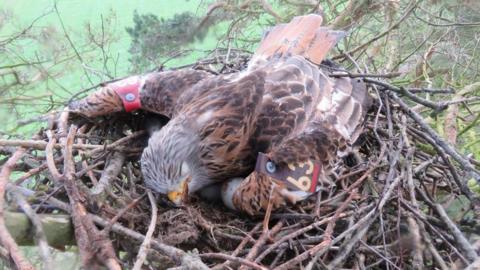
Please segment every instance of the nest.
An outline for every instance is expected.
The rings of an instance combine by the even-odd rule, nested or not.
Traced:
[[[194,197],[186,207],[175,208],[162,196],[156,196],[144,188],[138,159],[149,138],[143,124],[153,118],[164,123],[169,120],[141,112],[134,114],[117,114],[91,120],[61,112],[52,114],[48,126],[30,140],[2,140],[2,152],[10,158],[5,158],[1,178],[4,187],[13,169],[19,177],[6,187],[14,199],[9,205],[9,211],[22,211],[33,221],[38,244],[44,241],[38,221],[42,215],[67,213],[71,216],[82,263],[88,270],[101,264],[110,269],[129,268],[143,264],[153,269],[176,267],[187,269],[302,269],[348,268],[357,269],[449,269],[478,263],[479,241],[475,242],[480,206],[477,196],[467,187],[466,180],[478,176],[478,162],[460,154],[432,130],[419,113],[410,108],[413,103],[422,105],[422,115],[439,113],[451,104],[447,102],[434,103],[421,97],[423,92],[447,96],[451,90],[398,88],[371,74],[353,74],[338,69],[332,76],[347,76],[362,79],[368,84],[375,101],[367,117],[364,131],[356,145],[357,152],[351,166],[342,166],[331,175],[334,185],[323,188],[321,192],[296,205],[290,205],[271,215],[269,231],[262,228],[262,217],[251,217],[230,211],[220,203],[209,203]],[[216,74],[240,71],[245,67],[249,57],[239,54],[234,57],[208,59],[183,68],[204,69]],[[14,252],[2,229],[0,236],[7,252],[4,256],[18,266]],[[14,167],[16,160],[23,161]]]

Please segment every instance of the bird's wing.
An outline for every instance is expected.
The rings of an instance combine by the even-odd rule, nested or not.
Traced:
[[[214,74],[201,70],[185,69],[184,69],[153,73],[148,76],[143,89],[140,94],[142,109],[164,115],[170,118],[174,115],[174,110],[182,109],[178,106],[177,101],[183,93],[194,87],[198,83],[206,79],[214,78]]]
[[[277,171],[288,167],[293,168],[308,162],[318,164],[318,171],[314,179],[312,174],[311,182],[325,181],[332,162],[337,156],[337,151],[344,151],[349,143],[356,139],[363,127],[362,123],[370,104],[370,99],[364,83],[348,78],[341,78],[331,79],[321,73],[316,85],[321,94],[315,105],[311,117],[307,118],[305,125],[297,125],[296,130],[283,140],[273,146],[266,154],[276,166]],[[288,202],[293,203],[306,198],[311,194],[311,190],[293,189],[291,183],[279,180],[264,170],[260,172],[256,170],[249,175],[246,179],[239,183],[229,203],[236,209],[252,214],[257,214],[265,211],[269,202],[273,204],[274,209]]]
[[[249,140],[255,129],[254,120],[258,114],[259,104],[263,96],[265,83],[265,72],[261,70],[249,71],[228,76],[220,76],[205,80],[186,92],[178,99],[175,117],[185,118],[186,123],[200,138],[200,154],[199,158],[208,171],[210,176],[220,181],[236,175],[240,172],[251,168],[254,157],[249,146]]]
[[[320,73],[318,81],[321,94],[315,105],[314,111],[304,127],[300,129],[294,134],[273,147],[269,153],[269,157],[276,163],[286,165],[286,164],[303,162],[309,160],[315,160],[321,162],[325,165],[337,155],[337,150],[345,151],[347,146],[351,144],[356,140],[363,129],[363,122],[371,103],[371,99],[364,83],[358,80],[349,78],[329,78],[325,75],[326,71]]]
[[[69,105],[69,111],[91,117],[105,115],[117,112],[141,109],[171,117],[176,106],[176,101],[181,94],[186,90],[192,87],[201,80],[211,77],[213,74],[200,70],[184,69],[172,71],[155,72],[140,76],[132,76],[106,84],[100,89],[90,94],[85,98],[71,102]],[[134,97],[131,101],[127,98]],[[129,94],[133,95],[127,96]]]
[[[372,100],[366,88],[366,84],[361,79],[355,78],[342,77],[333,79],[333,89],[331,97],[330,106],[322,107],[322,105],[318,106],[318,111],[316,115],[316,121],[325,122],[329,123],[335,130],[345,138],[348,143],[352,143],[355,142],[363,129],[363,121],[367,112],[371,106]]]
[[[331,79],[308,61],[318,64],[322,61],[328,51],[343,34],[320,26],[322,21],[321,17],[314,14],[295,18],[289,24],[277,26],[266,35],[249,65],[249,70],[263,65],[270,69],[267,76],[265,94],[262,101],[262,108],[257,121],[257,130],[253,137],[253,143],[259,151],[265,150],[267,158],[274,164],[276,172],[291,168],[299,168],[301,164],[308,162],[318,164],[312,167],[317,168],[316,177],[325,174],[326,167],[337,156],[337,150],[356,138],[367,106],[367,93],[365,87],[348,78],[340,79]],[[294,203],[310,195],[305,189],[291,190],[292,184],[257,169],[242,181],[227,182],[223,197],[226,204],[253,215],[265,209],[270,201],[275,209],[287,201]]]
[[[316,109],[315,105],[320,96],[331,92],[330,85],[323,85],[325,80],[319,81],[320,74],[318,68],[311,64],[301,57],[297,56],[292,56],[273,63],[270,63],[264,67],[267,73],[265,89],[265,93],[262,99],[260,112],[256,120],[256,130],[254,136],[250,139],[256,153],[270,151],[272,147],[279,145],[286,138],[297,135],[307,124]]]

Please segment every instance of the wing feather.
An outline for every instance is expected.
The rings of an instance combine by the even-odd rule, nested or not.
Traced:
[[[177,104],[177,101],[183,93],[193,87],[198,83],[206,79],[210,79],[214,76],[206,71],[189,69],[184,69],[182,70],[176,70],[152,73],[147,76],[144,87],[140,93],[140,97],[142,105],[142,109],[167,116],[171,118],[176,111],[182,107]]]
[[[188,116],[192,127],[200,137],[200,155],[205,166],[214,180],[223,181],[228,178],[248,173],[254,163],[255,158],[249,143],[249,139],[255,131],[254,123],[258,113],[258,105],[264,93],[265,79],[265,71],[260,70],[251,72],[240,73],[233,76],[221,76],[204,81],[184,93],[178,100],[176,115]]]

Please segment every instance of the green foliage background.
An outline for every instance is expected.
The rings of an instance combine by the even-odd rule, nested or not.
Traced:
[[[28,135],[39,126],[29,126],[17,128],[17,120],[30,118],[62,106],[73,94],[102,82],[145,70],[147,64],[138,69],[139,57],[129,53],[136,50],[136,39],[127,33],[126,28],[133,26],[134,14],[153,14],[149,17],[159,21],[173,18],[185,12],[203,12],[198,7],[201,1],[125,1],[120,4],[116,1],[58,1],[55,8],[55,2],[50,0],[32,1],[20,1],[0,0],[0,123],[0,132],[9,134]],[[216,45],[216,31],[210,31],[209,36],[191,45],[201,49],[213,49]],[[190,55],[170,62],[167,65],[174,66],[192,62],[198,56]],[[159,62],[161,57],[157,51],[155,56]],[[137,60],[130,62],[129,58],[136,58]],[[170,37],[172,47],[174,37]]]

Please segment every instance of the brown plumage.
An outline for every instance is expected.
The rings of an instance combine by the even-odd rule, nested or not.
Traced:
[[[348,145],[355,141],[362,129],[362,122],[369,105],[370,99],[363,83],[349,78],[329,78],[327,70],[319,69],[315,64],[319,64],[344,33],[321,27],[322,19],[319,15],[309,15],[294,18],[289,24],[275,26],[264,38],[252,59],[247,70],[234,74],[215,76],[206,72],[189,70],[154,73],[143,76],[140,94],[142,109],[165,115],[171,118],[170,122],[150,138],[148,147],[144,151],[141,162],[146,185],[156,192],[167,194],[172,201],[180,203],[187,193],[192,193],[213,184],[224,184],[222,196],[226,206],[252,214],[265,210],[269,202],[275,209],[288,202],[294,203],[307,197],[310,193],[291,190],[286,184],[263,173],[253,171],[258,153],[264,152],[276,166],[282,167],[307,161],[314,161],[321,164],[320,178],[324,178],[339,153],[346,151]],[[122,110],[122,102],[106,85],[104,89],[70,106],[71,110],[91,116]],[[110,104],[99,109],[101,103]]]

